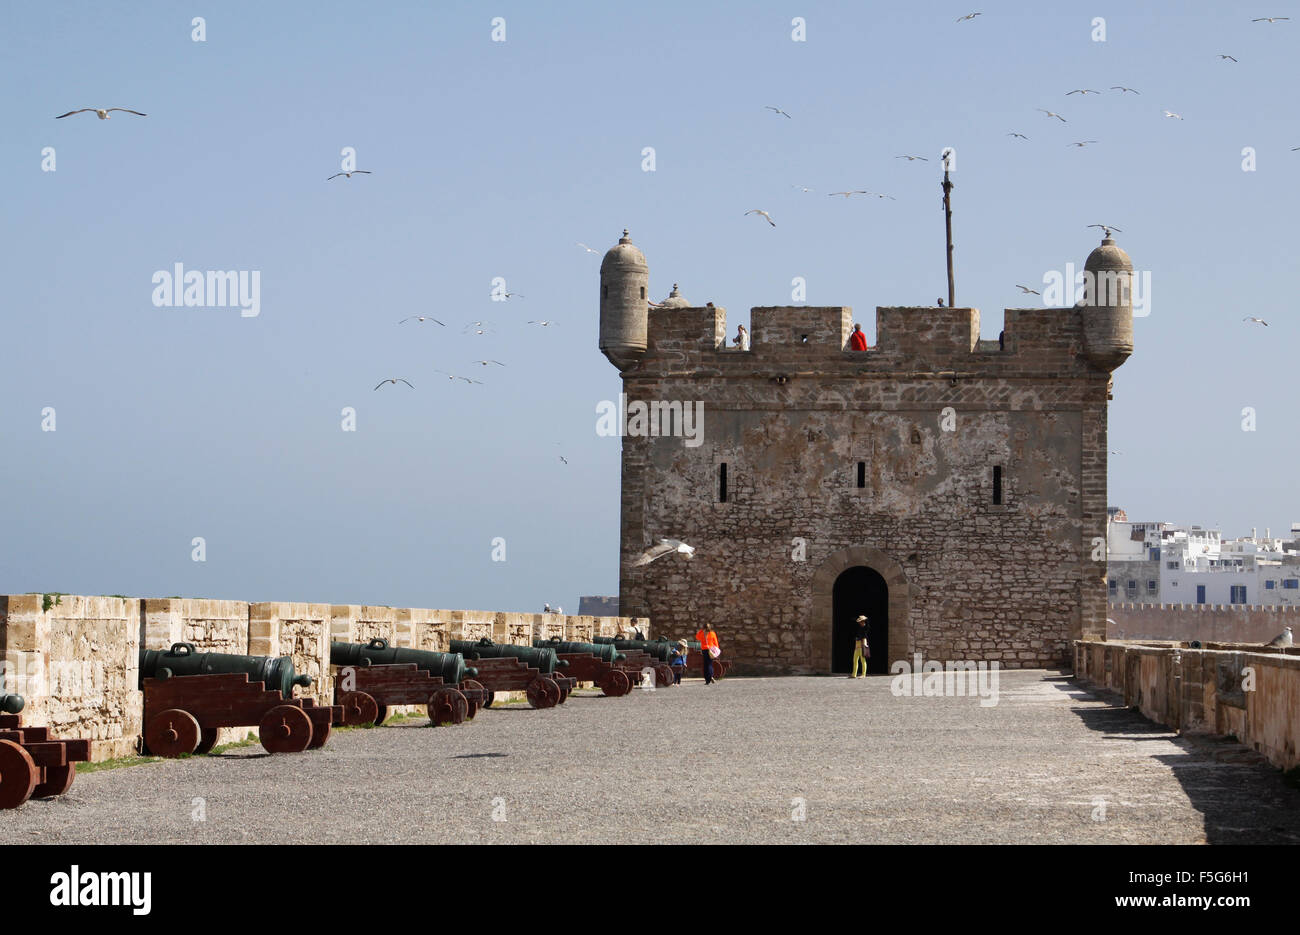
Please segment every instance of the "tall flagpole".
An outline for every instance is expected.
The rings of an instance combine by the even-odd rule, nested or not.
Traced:
[[[949,174],[949,165],[948,152],[946,149],[943,154],[944,176],[942,184],[946,229],[946,253],[948,288],[948,307],[955,307],[955,291],[953,265],[952,219],[950,195],[953,186]]]

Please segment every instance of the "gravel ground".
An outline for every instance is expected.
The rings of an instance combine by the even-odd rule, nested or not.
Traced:
[[[208,756],[80,775],[68,796],[0,813],[0,838],[7,843],[521,843],[533,841],[731,843],[1300,843],[1300,794],[1268,766],[1228,764],[1136,714],[1089,695],[1055,672],[1003,671],[999,704],[985,708],[972,698],[895,698],[888,678],[734,678],[706,687],[700,680],[617,699],[582,693],[555,710],[493,709],[458,727],[430,729],[418,720],[379,729],[338,731],[320,751],[269,757],[257,745]],[[206,819],[195,821],[196,799],[202,799]]]

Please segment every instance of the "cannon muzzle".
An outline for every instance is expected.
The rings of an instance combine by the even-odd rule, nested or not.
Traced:
[[[457,651],[447,653],[391,647],[387,640],[375,638],[363,644],[349,643],[331,643],[330,664],[337,666],[359,666],[405,664],[416,664],[418,668],[444,680],[449,685],[456,685],[468,678],[475,678],[479,672],[466,664],[464,655]]]
[[[552,647],[532,647],[509,644],[495,644],[485,638],[478,641],[451,640],[451,650],[462,653],[468,658],[489,658],[516,657],[527,666],[538,669],[541,674],[550,674],[560,668],[567,668],[568,664],[567,660],[560,660]]]
[[[6,693],[0,693],[0,712],[10,714],[18,714],[25,708],[25,700],[22,695]]]

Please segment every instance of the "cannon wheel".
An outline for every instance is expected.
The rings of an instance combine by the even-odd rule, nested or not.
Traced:
[[[607,674],[605,679],[600,685],[602,691],[605,695],[613,697],[620,697],[628,694],[631,689],[631,682],[623,671],[614,669]]]
[[[180,709],[167,709],[153,717],[146,727],[144,737],[148,749],[152,755],[171,758],[193,753],[200,742],[200,725],[191,713]]]
[[[431,726],[440,726],[448,724],[460,724],[465,721],[468,711],[468,701],[462,693],[455,688],[443,686],[433,693],[427,705],[427,711]]]
[[[659,664],[655,666],[656,682],[658,687],[668,687],[673,685],[673,674],[671,666],[664,664]]]
[[[66,763],[62,766],[45,768],[45,781],[37,784],[32,793],[31,798],[42,799],[63,795],[71,788],[76,774],[75,763]]]
[[[478,702],[469,700],[467,695],[467,703],[468,707],[467,716],[468,719],[473,719],[481,706]],[[464,688],[468,690],[473,690],[482,691],[484,686],[475,680],[467,679],[461,683]]]
[[[486,698],[484,705],[485,708],[489,708],[493,705],[495,698],[495,692],[489,691]]]
[[[204,728],[200,727],[200,739],[193,755],[205,755],[211,752],[217,743],[219,732],[218,728]]]
[[[317,749],[325,745],[332,733],[332,725],[328,722],[324,722],[319,725],[313,724],[312,735],[308,748],[311,749]]]
[[[546,676],[539,675],[526,686],[525,692],[529,702],[534,708],[540,709],[554,707],[559,703],[560,693],[559,687],[553,680]]]
[[[569,695],[569,689],[567,688],[567,684],[563,684],[557,681],[556,680],[557,689],[560,691],[558,704],[563,704],[566,702]]]
[[[29,754],[19,745],[11,741],[0,740],[0,809],[16,808],[26,802],[31,796],[37,785],[38,770]]]
[[[371,723],[377,723],[379,706],[373,696],[363,691],[351,691],[344,694],[339,702],[344,710],[343,725],[348,726],[356,726]]]
[[[388,706],[383,704],[377,704],[377,711],[374,722],[374,726],[380,726],[386,719],[388,715]]]
[[[311,745],[313,730],[310,718],[301,708],[291,705],[278,705],[269,710],[259,722],[259,736],[264,747],[270,753],[304,752]]]

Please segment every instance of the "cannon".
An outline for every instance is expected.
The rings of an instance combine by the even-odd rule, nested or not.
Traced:
[[[703,678],[703,660],[701,644],[698,640],[687,639],[687,668],[691,670],[693,674]],[[726,674],[731,665],[730,661],[716,656],[713,660],[713,672],[715,680],[723,678]]]
[[[16,808],[31,798],[43,799],[65,794],[75,780],[75,763],[90,760],[91,741],[82,739],[72,740],[57,740],[49,736],[48,729],[43,727],[22,728],[17,712],[23,708],[23,698],[18,695],[0,693],[0,727],[0,809]]]
[[[621,639],[614,637],[595,636],[592,640],[601,645],[612,645],[627,656],[627,661],[639,671],[650,668],[654,672],[656,683],[659,687],[671,686],[674,682],[672,668],[669,661],[673,651],[672,644],[662,639],[653,641]]]
[[[467,666],[462,655],[391,647],[386,640],[376,638],[364,644],[331,643],[331,665],[342,667],[335,680],[335,701],[344,708],[344,723],[350,725],[370,723],[381,724],[386,719],[389,707],[396,705],[425,705],[431,725],[458,724],[472,717],[488,702],[488,692],[475,678],[478,669]]]
[[[141,649],[139,657],[139,687],[143,690],[145,678],[165,679],[174,676],[245,673],[249,681],[263,682],[267,688],[279,691],[284,699],[292,699],[294,686],[311,687],[311,677],[306,675],[296,675],[291,657],[263,657],[216,653],[198,653],[193,643],[176,643],[168,651]]]
[[[612,645],[567,641],[553,638],[549,640],[535,639],[533,645],[537,648],[546,648],[555,652],[562,662],[567,662],[567,673],[577,680],[594,682],[605,695],[615,697],[626,695],[631,689],[634,680],[625,669],[626,656]],[[639,669],[636,674],[639,679]]]
[[[570,691],[576,687],[577,679],[559,675],[556,669],[567,669],[568,664],[551,649],[501,644],[495,644],[486,638],[478,641],[451,640],[451,648],[473,660],[479,673],[478,680],[488,691],[486,706],[491,707],[496,691],[524,691],[529,702],[535,708],[549,708],[566,701]]]
[[[192,643],[176,643],[168,651],[140,650],[140,687],[144,694],[144,729],[142,752],[165,757],[208,753],[214,748],[221,727],[257,727],[262,745],[270,753],[299,752],[325,745],[333,725],[343,723],[343,708],[336,706],[317,706],[312,699],[293,698],[293,688],[311,686],[311,676],[295,674],[291,657],[260,657],[198,652]]]

